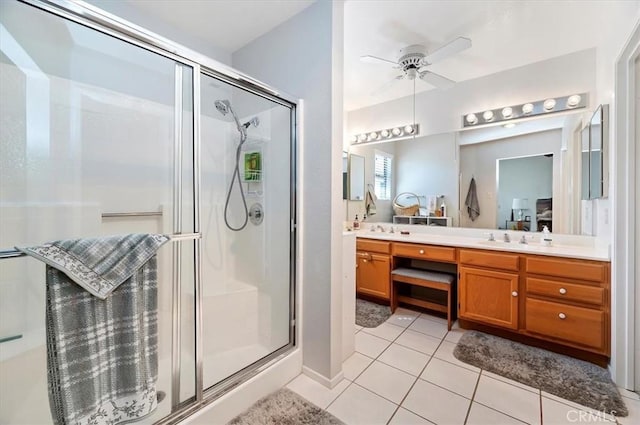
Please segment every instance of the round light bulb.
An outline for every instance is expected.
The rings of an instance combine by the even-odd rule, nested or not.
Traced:
[[[351,139],[351,143],[356,143],[358,142],[358,138],[357,135],[353,135]]]
[[[567,106],[570,108],[572,108],[577,107],[581,100],[581,96],[579,95],[571,95],[567,100]]]
[[[406,125],[404,128],[404,132],[410,134],[412,134],[414,131],[414,127],[411,125]]]
[[[392,130],[392,134],[395,136],[399,136],[402,132],[403,131],[399,128],[393,128]]]
[[[373,132],[369,133],[369,136],[368,136],[370,140],[377,140],[378,138],[379,137],[377,132]]]
[[[364,134],[362,134],[358,136],[358,142],[365,142],[367,140],[367,136]]]
[[[380,133],[382,137],[386,138],[390,137],[390,133],[389,131],[385,129],[386,130],[382,130]]]
[[[523,114],[528,114],[532,113],[534,108],[533,104],[529,103],[527,103],[522,106],[522,110]]]
[[[545,99],[543,106],[545,111],[549,111],[553,110],[556,104],[556,103],[555,99],[547,99],[546,101]]]
[[[507,119],[512,117],[513,113],[513,111],[511,107],[506,107],[502,109],[502,114],[503,118]]]
[[[493,111],[489,110],[483,113],[483,117],[485,121],[492,121],[494,117],[494,115]]]
[[[477,123],[478,121],[478,119],[476,115],[472,113],[471,113],[466,116],[466,120],[468,124],[473,125]]]

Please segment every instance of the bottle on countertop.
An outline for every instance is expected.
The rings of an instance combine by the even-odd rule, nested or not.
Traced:
[[[441,217],[446,217],[446,206],[444,202],[445,201],[443,201],[440,207]]]
[[[353,224],[353,228],[354,230],[358,230],[360,227],[360,223],[358,219],[358,215],[356,214]]]
[[[543,246],[547,246],[547,247],[551,246],[552,242],[552,238],[549,230],[547,226],[545,225],[542,232],[543,233],[543,237],[542,242]]]

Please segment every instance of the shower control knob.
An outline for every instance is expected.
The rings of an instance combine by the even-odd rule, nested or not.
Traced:
[[[258,225],[262,223],[264,215],[263,212],[263,208],[261,204],[259,203],[255,203],[250,207],[249,212],[250,221],[255,225]]]

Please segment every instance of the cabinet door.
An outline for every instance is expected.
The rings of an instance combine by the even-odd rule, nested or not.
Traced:
[[[500,272],[467,267],[460,267],[459,294],[460,307],[459,316],[464,319],[468,319],[496,326],[512,329],[518,329],[518,274]]]
[[[365,252],[357,252],[356,287],[358,292],[388,300],[390,293],[390,261],[389,256],[369,253]]]

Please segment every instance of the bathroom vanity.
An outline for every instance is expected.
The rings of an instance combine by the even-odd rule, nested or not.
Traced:
[[[452,267],[457,276],[457,310],[461,328],[476,329],[547,348],[603,365],[607,365],[610,354],[610,266],[608,250],[593,246],[556,244],[548,248],[537,243],[519,244],[514,236],[514,242],[509,243],[459,235],[414,233],[407,235],[362,231],[357,235],[356,252],[356,292],[386,302],[390,300],[391,272],[396,264],[410,260],[425,260],[432,264],[444,264]],[[404,297],[409,304],[420,305],[420,299],[413,303]]]

